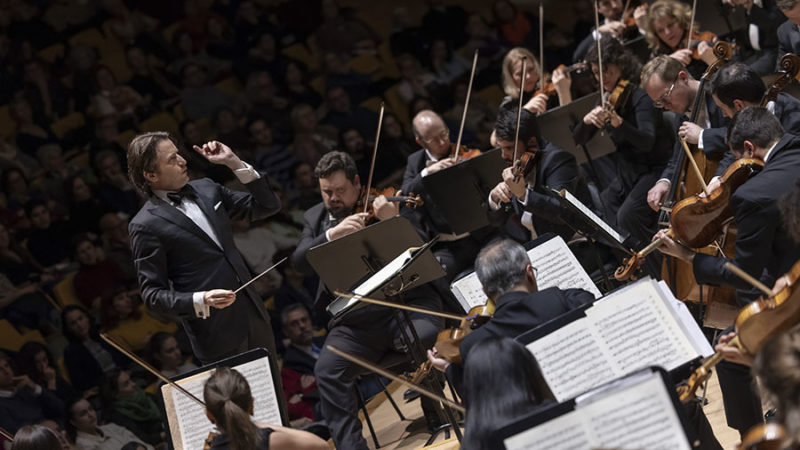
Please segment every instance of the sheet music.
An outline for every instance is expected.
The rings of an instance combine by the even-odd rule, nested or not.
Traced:
[[[572,204],[597,225],[609,234],[613,238],[621,244],[624,240],[623,236],[622,236],[586,206],[566,189],[562,189],[558,193]]]
[[[635,382],[622,384],[589,400],[585,405],[577,398],[574,410],[516,435],[505,439],[504,443],[507,450],[608,448],[621,449],[690,449],[689,443],[666,386],[657,371],[642,379],[634,375]]]
[[[636,282],[599,300],[585,312],[586,317],[580,318],[526,346],[536,358],[545,380],[558,401],[563,401],[589,389],[646,366],[659,366],[671,370],[701,355],[690,339],[655,281],[648,278]]]
[[[402,253],[353,290],[355,297],[351,298],[341,307],[340,302],[336,300],[327,308],[330,313],[335,316],[359,303],[359,296],[367,296],[376,290],[386,282],[405,265],[407,261],[411,259],[412,255],[411,248]]]
[[[664,280],[660,280],[658,284],[663,296],[671,301],[668,302],[673,309],[675,314],[697,352],[704,357],[708,357],[714,354],[714,350],[689,310],[686,304],[676,298]]]
[[[168,384],[161,387],[168,416],[171,436],[176,450],[187,450],[203,448],[204,442],[214,427],[205,415],[205,409],[199,404]],[[264,357],[233,367],[238,371],[248,380],[254,400],[254,409],[253,420],[260,423],[273,424],[282,424],[280,408],[268,358]],[[212,369],[178,381],[176,383],[200,399],[203,400],[203,389],[206,381],[212,375]]]
[[[560,236],[556,236],[551,239],[527,251],[532,265],[537,269],[536,279],[539,289],[545,289],[549,287],[570,288],[579,288],[589,291],[597,298],[601,296],[600,292],[564,241]],[[468,275],[454,282],[451,286],[451,290],[467,313],[471,307],[485,304],[487,299],[475,272]]]

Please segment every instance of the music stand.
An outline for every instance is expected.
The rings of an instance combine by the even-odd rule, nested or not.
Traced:
[[[465,160],[447,168],[422,178],[423,185],[427,196],[437,210],[442,216],[454,234],[460,234],[474,231],[489,225],[488,212],[488,200],[489,194],[494,187],[502,181],[502,171],[507,165],[502,159],[500,149],[493,149],[478,156]]]

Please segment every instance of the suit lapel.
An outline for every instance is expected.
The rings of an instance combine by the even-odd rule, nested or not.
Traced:
[[[173,206],[155,197],[150,200],[152,206],[150,209],[151,213],[164,219],[194,234],[208,243],[215,248],[220,248],[208,235],[190,219]]]

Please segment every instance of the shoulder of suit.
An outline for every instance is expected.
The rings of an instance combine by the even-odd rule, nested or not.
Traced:
[[[562,161],[575,161],[575,157],[570,153],[553,144],[554,143],[549,143],[541,150],[542,154],[542,163],[545,164],[549,162]]]
[[[325,210],[325,206],[323,202],[320,202],[307,210],[304,214],[305,219],[310,223],[313,223],[319,219],[322,215]]]

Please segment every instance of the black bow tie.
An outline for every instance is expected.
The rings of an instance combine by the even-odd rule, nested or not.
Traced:
[[[195,193],[191,186],[187,184],[179,190],[175,192],[168,192],[166,195],[169,200],[176,206],[180,205],[183,199],[184,198],[195,199]]]

